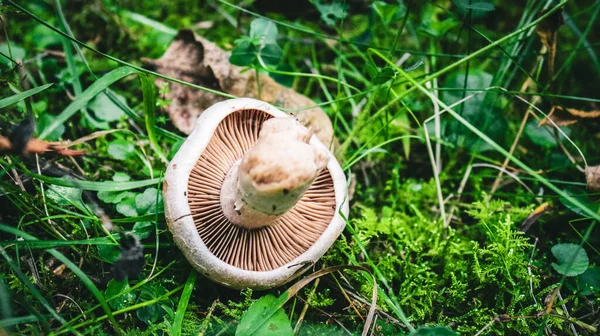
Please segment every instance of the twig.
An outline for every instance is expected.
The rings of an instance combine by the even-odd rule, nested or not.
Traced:
[[[536,247],[539,239],[535,236],[535,241],[533,246],[532,251],[529,262],[527,267],[528,271],[530,286],[530,294],[532,297],[536,305],[538,305],[538,303],[533,292],[533,283],[531,267],[532,262],[535,252]]]
[[[303,321],[309,307],[309,306],[308,302],[303,300],[305,303],[299,316],[293,332],[295,334],[297,334],[300,327]],[[310,294],[313,295],[316,293],[316,290],[320,282],[320,278],[316,279]]]
[[[561,306],[567,318],[566,320],[569,321],[569,325],[571,330],[575,336],[578,336],[578,334],[573,323],[571,322],[569,313],[565,304],[563,303],[562,302]],[[559,288],[557,291],[558,298],[562,301],[563,299]]]
[[[526,112],[524,117],[521,123],[516,136],[510,148],[509,153],[512,156],[516,148],[522,134],[527,123],[530,113],[531,113],[529,108]],[[502,175],[505,170],[500,170],[494,182],[490,191],[490,196],[495,193],[495,192],[499,186]],[[508,166],[509,160],[509,156],[507,156],[502,164],[502,168],[504,169]]]

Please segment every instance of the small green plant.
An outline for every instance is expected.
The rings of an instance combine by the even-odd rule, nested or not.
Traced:
[[[279,64],[283,56],[282,51],[277,42],[277,37],[278,29],[273,21],[261,18],[253,20],[250,25],[250,31],[249,35],[236,40],[236,45],[231,54],[229,61],[233,64],[241,66],[247,66],[258,70],[263,64],[270,65],[275,65]]]

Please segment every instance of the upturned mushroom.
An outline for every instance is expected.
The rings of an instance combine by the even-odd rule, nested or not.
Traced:
[[[176,243],[190,263],[203,275],[226,286],[239,289],[244,288],[264,289],[282,285],[299,275],[322,256],[344,229],[348,212],[346,179],[341,168],[332,153],[307,129],[296,120],[269,104],[255,99],[239,98],[218,103],[203,112],[197,121],[195,127],[167,167],[163,188],[167,223]]]

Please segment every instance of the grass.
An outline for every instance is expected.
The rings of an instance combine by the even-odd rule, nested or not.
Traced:
[[[596,335],[600,302],[599,193],[587,189],[583,169],[598,164],[598,120],[586,119],[565,127],[536,127],[554,106],[590,111],[598,108],[597,20],[600,1],[528,1],[512,4],[460,0],[363,2],[319,1],[286,11],[271,1],[179,1],[166,6],[154,1],[120,2],[109,0],[87,4],[71,1],[7,1],[1,5],[4,41],[0,46],[1,95],[0,134],[6,135],[29,114],[37,120],[37,137],[49,141],[82,139],[74,147],[87,150],[86,156],[71,158],[49,153],[41,156],[6,154],[0,160],[0,333],[35,334],[231,335],[264,333],[268,324],[301,335],[348,334],[413,335],[555,334]],[[236,291],[222,287],[195,273],[174,244],[164,221],[160,187],[165,166],[185,137],[166,118],[164,92],[153,85],[157,78],[232,98],[229,94],[160,74],[141,67],[141,57],[159,58],[179,29],[190,28],[229,51],[236,47],[236,40],[249,34],[250,22],[257,18],[268,19],[279,28],[275,43],[283,50],[278,65],[259,57],[250,67],[286,81],[325,110],[332,120],[339,143],[337,154],[354,189],[345,233],[305,278],[267,292]],[[120,254],[118,243],[122,231],[131,231],[142,239],[146,264],[139,280],[111,281],[111,268]],[[548,71],[548,53],[535,29],[558,14],[566,21],[557,31],[556,72]],[[541,204],[551,204],[523,233],[520,229]],[[555,246],[571,246],[573,254],[557,256]]]

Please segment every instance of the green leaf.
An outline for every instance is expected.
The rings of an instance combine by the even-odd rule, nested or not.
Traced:
[[[236,336],[240,336],[243,334],[240,330],[249,330],[251,325],[262,322],[261,315],[269,308],[276,303],[276,296],[269,294],[262,297],[252,304],[243,315],[236,331]],[[275,336],[294,335],[288,318],[283,309],[278,309],[261,327],[254,332],[255,335]]]
[[[125,199],[118,204],[117,205],[116,210],[121,214],[127,217],[139,216],[138,215],[138,213],[136,209],[136,197],[130,197]]]
[[[600,293],[600,268],[594,266],[590,266],[586,271],[578,276],[580,290],[580,294],[585,296],[590,295],[596,293]]]
[[[116,262],[116,261],[120,255],[120,249],[118,245],[99,245],[97,246],[98,250],[98,254],[100,258],[104,260],[104,261],[112,264]]]
[[[149,325],[157,321],[165,312],[161,307],[159,303],[163,303],[166,307],[172,307],[173,304],[171,300],[165,299],[153,304],[137,309],[136,314],[139,319],[145,323]],[[149,301],[158,298],[169,292],[164,286],[147,285],[142,288],[138,301],[139,302]]]
[[[257,47],[248,40],[243,40],[234,48],[231,54],[229,61],[232,64],[240,66],[248,66],[252,64],[256,59],[258,50]]]
[[[40,134],[47,128],[56,120],[56,116],[48,114],[41,114],[37,121],[37,133]],[[59,140],[63,136],[66,127],[62,124],[60,124],[51,132],[47,135],[46,140],[53,141]]]
[[[112,297],[116,297],[108,302],[111,307],[116,310],[123,309],[131,305],[135,302],[135,295],[132,291],[122,295],[118,295],[130,288],[127,281],[120,281],[112,278],[109,282],[105,291],[105,295],[106,299],[110,299]]]
[[[555,129],[551,126],[538,126],[536,121],[531,121],[526,124],[525,133],[530,140],[534,143],[540,146],[548,148],[552,148],[558,146],[558,144],[554,136]],[[566,127],[561,127],[561,130],[569,137],[571,133],[571,129]],[[559,132],[557,132],[559,139],[565,140],[565,136],[564,136]]]
[[[295,78],[292,75],[274,73],[270,73],[269,75],[278,82],[278,83],[290,88],[293,86]],[[288,64],[281,64],[275,68],[277,69],[275,70],[287,72],[291,72],[295,70]]]
[[[55,185],[51,185],[48,189],[46,196],[58,205],[62,205],[62,206],[74,204],[83,205],[82,198],[82,190],[78,188],[72,188],[61,186]]]
[[[389,66],[385,66],[385,67],[378,69],[378,71],[375,76],[372,80],[372,83],[376,85],[382,84],[386,82],[395,77],[397,73],[396,72],[393,68]]]
[[[10,46],[10,51],[12,52],[12,59],[16,61],[22,60],[25,58],[26,54],[25,49],[22,48],[11,43]],[[11,56],[11,53],[9,51],[8,44],[6,43],[0,43],[0,52],[5,55],[10,56]],[[10,60],[4,57],[0,56],[0,65],[4,65],[7,66],[12,63]],[[11,66],[15,66],[14,62]]]
[[[101,93],[96,96],[89,102],[88,107],[92,110],[94,114],[97,119],[105,121],[110,122],[118,120],[125,115],[122,109],[118,106],[104,93]],[[126,105],[126,99],[120,95],[113,93],[114,96],[124,105]]]
[[[501,107],[493,103],[499,101],[497,94],[489,92],[475,95],[453,109],[462,114],[463,118],[495,140],[502,143],[505,138],[508,124],[505,118],[501,112]],[[492,74],[476,69],[471,69],[468,74],[464,71],[457,71],[451,74],[445,81],[444,86],[455,89],[443,93],[443,100],[445,104],[450,105],[457,102],[470,94],[470,92],[464,92],[463,89],[483,89],[487,88],[491,85],[493,78]],[[462,147],[479,152],[483,152],[491,149],[491,147],[483,142],[474,134],[465,127],[456,119],[452,119],[447,122],[444,134],[450,142]],[[442,119],[443,123],[447,120]]]
[[[113,176],[113,181],[122,182],[131,180],[131,178],[128,174],[121,172],[115,172]]]
[[[38,50],[46,49],[50,46],[57,45],[61,45],[61,36],[49,30],[41,24],[37,24],[31,31],[31,33],[24,36],[24,40],[28,42],[33,44]]]
[[[570,276],[570,277],[579,275],[585,272],[589,265],[589,260],[586,252],[580,245],[567,243],[568,244],[558,244],[552,247],[551,251],[555,258],[557,259],[558,263],[552,263],[552,267],[559,273],[566,276]]]
[[[136,222],[133,227],[132,229],[133,233],[134,233],[141,239],[147,238],[151,233],[155,231],[154,223],[150,222]]]
[[[441,326],[437,326],[433,327],[421,327],[419,328],[415,331],[410,334],[410,336],[457,336],[459,335],[447,327]]]
[[[162,207],[162,196],[157,189],[153,188],[147,188],[143,193],[136,196],[135,201],[137,212],[140,215],[146,214],[155,213],[157,208],[157,199],[158,201],[158,207]]]
[[[600,209],[600,202],[596,201],[589,195],[585,189],[581,188],[570,187],[563,190],[569,197],[561,197],[560,202],[566,207],[575,213],[581,216],[584,216],[584,211],[573,203],[573,199],[584,205],[593,211],[598,212]]]
[[[266,44],[260,51],[260,55],[263,61],[268,65],[277,65],[281,60],[283,56],[282,50],[281,49],[278,45],[274,44]]]
[[[484,16],[490,12],[495,10],[495,6],[491,0],[452,0],[457,9],[462,15],[466,15],[470,13],[473,18],[479,18]]]
[[[129,197],[131,193],[127,191],[100,191],[97,195],[99,199],[106,203],[111,203],[115,204],[121,202],[124,198]]]
[[[108,147],[108,151],[109,155],[115,159],[120,160],[125,160],[133,157],[135,152],[135,148],[134,144],[128,141],[122,139],[118,139],[111,142]]]
[[[53,83],[49,83],[26,91],[20,92],[14,95],[1,99],[0,100],[0,109],[1,109],[14,104],[20,101],[36,94],[42,91],[43,91],[53,85]]]
[[[435,38],[444,36],[450,29],[459,26],[459,21],[454,18],[454,17],[446,15],[446,10],[438,7],[428,2],[422,11],[420,23],[418,30],[423,33]]]
[[[90,100],[113,83],[127,76],[137,73],[137,70],[127,66],[123,66],[114,70],[103,76],[91,85],[59,114],[55,120],[39,135],[39,139],[44,139],[56,128],[63,124],[76,113],[86,106]]]
[[[261,44],[276,44],[276,39],[278,31],[276,24],[272,21],[264,18],[255,18],[251,23],[250,28],[250,32],[249,37],[253,40],[257,40],[261,41]]]
[[[331,4],[325,4],[320,1],[322,0],[318,0],[314,2],[317,9],[321,14],[321,18],[327,25],[334,26],[336,19],[339,20],[344,19],[347,15],[348,5],[338,0],[334,0]]]
[[[376,14],[377,14],[385,26],[388,26],[394,19],[400,7],[396,4],[389,4],[383,1],[375,1],[371,6]]]

